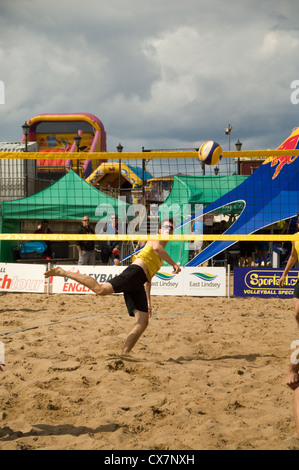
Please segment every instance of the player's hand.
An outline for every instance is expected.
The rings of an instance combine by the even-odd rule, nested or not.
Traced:
[[[279,287],[283,287],[285,283],[285,277],[286,276],[282,275],[279,280]]]
[[[173,274],[179,274],[177,273],[181,272],[181,268],[176,264],[174,264],[173,267],[174,271],[173,269]]]
[[[289,373],[287,377],[286,383],[292,390],[296,390],[299,386],[299,377],[298,373],[292,373],[294,374]]]

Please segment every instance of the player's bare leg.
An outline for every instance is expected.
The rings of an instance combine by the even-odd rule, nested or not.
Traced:
[[[299,326],[299,299],[294,297],[293,299],[294,313],[295,318],[298,328]]]
[[[294,392],[294,414],[295,422],[298,434],[299,437],[299,385]]]
[[[294,390],[298,387],[299,383],[299,364],[295,364],[291,363],[289,367],[289,368],[286,379],[286,384],[292,388]],[[298,328],[299,326],[299,299],[294,297],[293,299],[294,313],[295,318]],[[299,353],[296,358],[299,359]]]
[[[87,275],[71,272],[73,271],[67,271],[60,267],[56,267],[50,269],[44,274],[45,278],[54,277],[56,276],[61,277],[66,277],[75,281],[83,285],[91,290],[98,295],[109,295],[114,293],[113,286],[109,283],[99,284],[95,279]]]
[[[147,327],[148,326],[148,322],[149,316],[148,312],[144,312],[136,310],[134,313],[135,315],[136,322],[134,326],[130,332],[126,340],[122,353],[124,354],[128,354],[132,349],[140,337]]]
[[[286,383],[288,386],[294,390],[299,386],[299,380],[298,365],[292,364],[290,364],[286,379]]]
[[[288,371],[286,379],[286,383],[294,392],[293,404],[294,416],[296,426],[299,437],[299,364],[295,364],[291,363]],[[294,309],[294,313],[297,325],[299,327],[299,299],[294,297],[293,300]],[[296,358],[299,359],[299,353]]]

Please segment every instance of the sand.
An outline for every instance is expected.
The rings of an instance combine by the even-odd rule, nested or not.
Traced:
[[[5,347],[6,369],[0,376],[0,450],[7,450],[190,450],[299,450],[299,442],[293,418],[292,403],[293,393],[285,384],[285,377],[291,354],[290,347],[292,341],[299,340],[299,334],[293,316],[292,300],[269,299],[170,297],[153,297],[154,314],[146,331],[129,356],[125,357],[120,354],[125,338],[134,321],[127,315],[122,295],[99,298],[94,295],[50,295],[1,293],[1,323],[0,338]]]

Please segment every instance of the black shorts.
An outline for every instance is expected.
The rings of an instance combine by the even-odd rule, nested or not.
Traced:
[[[298,299],[299,299],[299,279],[298,279],[295,286],[294,291],[294,292],[293,296]]]
[[[240,257],[252,257],[252,253],[254,252],[255,248],[255,242],[247,241],[245,242],[241,242],[240,245]]]
[[[140,266],[134,264],[129,266],[118,276],[108,281],[112,286],[115,293],[119,293],[123,292],[129,315],[134,317],[134,311],[137,310],[144,312],[148,312],[148,305],[146,293],[144,288],[144,284],[149,281],[148,280],[143,270]]]
[[[110,258],[114,261],[114,259],[120,259],[120,258],[119,254],[115,254],[113,251],[113,250],[112,246],[106,245],[101,248],[101,259],[104,264],[106,264],[108,263]]]

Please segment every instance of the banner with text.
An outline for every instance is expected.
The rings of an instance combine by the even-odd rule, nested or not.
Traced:
[[[214,297],[222,296],[226,296],[226,267],[202,267],[204,268],[196,267],[185,267],[183,271],[184,271],[184,295],[189,296],[216,296]]]
[[[183,268],[181,272],[177,275],[173,274],[171,267],[164,267],[152,278],[151,295],[175,295],[180,296],[184,295],[195,296],[226,296],[226,268],[222,267],[216,268]],[[69,266],[63,266],[64,269],[93,277],[97,282],[102,283],[106,282],[124,271],[125,267],[85,266],[77,266],[71,265]],[[92,292],[87,288],[68,278],[55,277],[50,279],[50,292],[55,293],[85,294]]]
[[[110,280],[118,275],[124,268],[113,266],[96,266],[76,265],[78,266],[70,265],[64,265],[63,268],[64,270],[82,274],[87,275],[95,279],[98,283],[102,284]],[[50,280],[50,292],[53,293],[82,294],[94,293],[86,287],[67,277],[51,277]]]
[[[283,272],[283,269],[268,268],[234,268],[234,296],[241,297],[248,297],[252,296],[257,297],[271,297],[292,298],[295,285],[298,280],[299,270],[292,270],[288,273],[284,287],[279,287],[279,280]]]
[[[202,296],[226,296],[226,267],[185,268],[177,275],[173,274],[171,267],[164,267],[152,278],[151,295]],[[46,265],[23,264],[7,263],[0,263],[0,292],[13,292],[71,294],[83,294],[94,293],[86,287],[68,277],[51,277],[48,279],[44,279],[44,272],[50,267]],[[123,267],[109,266],[63,265],[64,270],[87,275],[93,278],[100,284],[107,282],[118,275],[127,268]]]
[[[44,278],[44,273],[46,269],[45,265],[20,264],[6,263],[0,263],[0,292],[15,292],[38,293],[47,293],[47,283]]]

